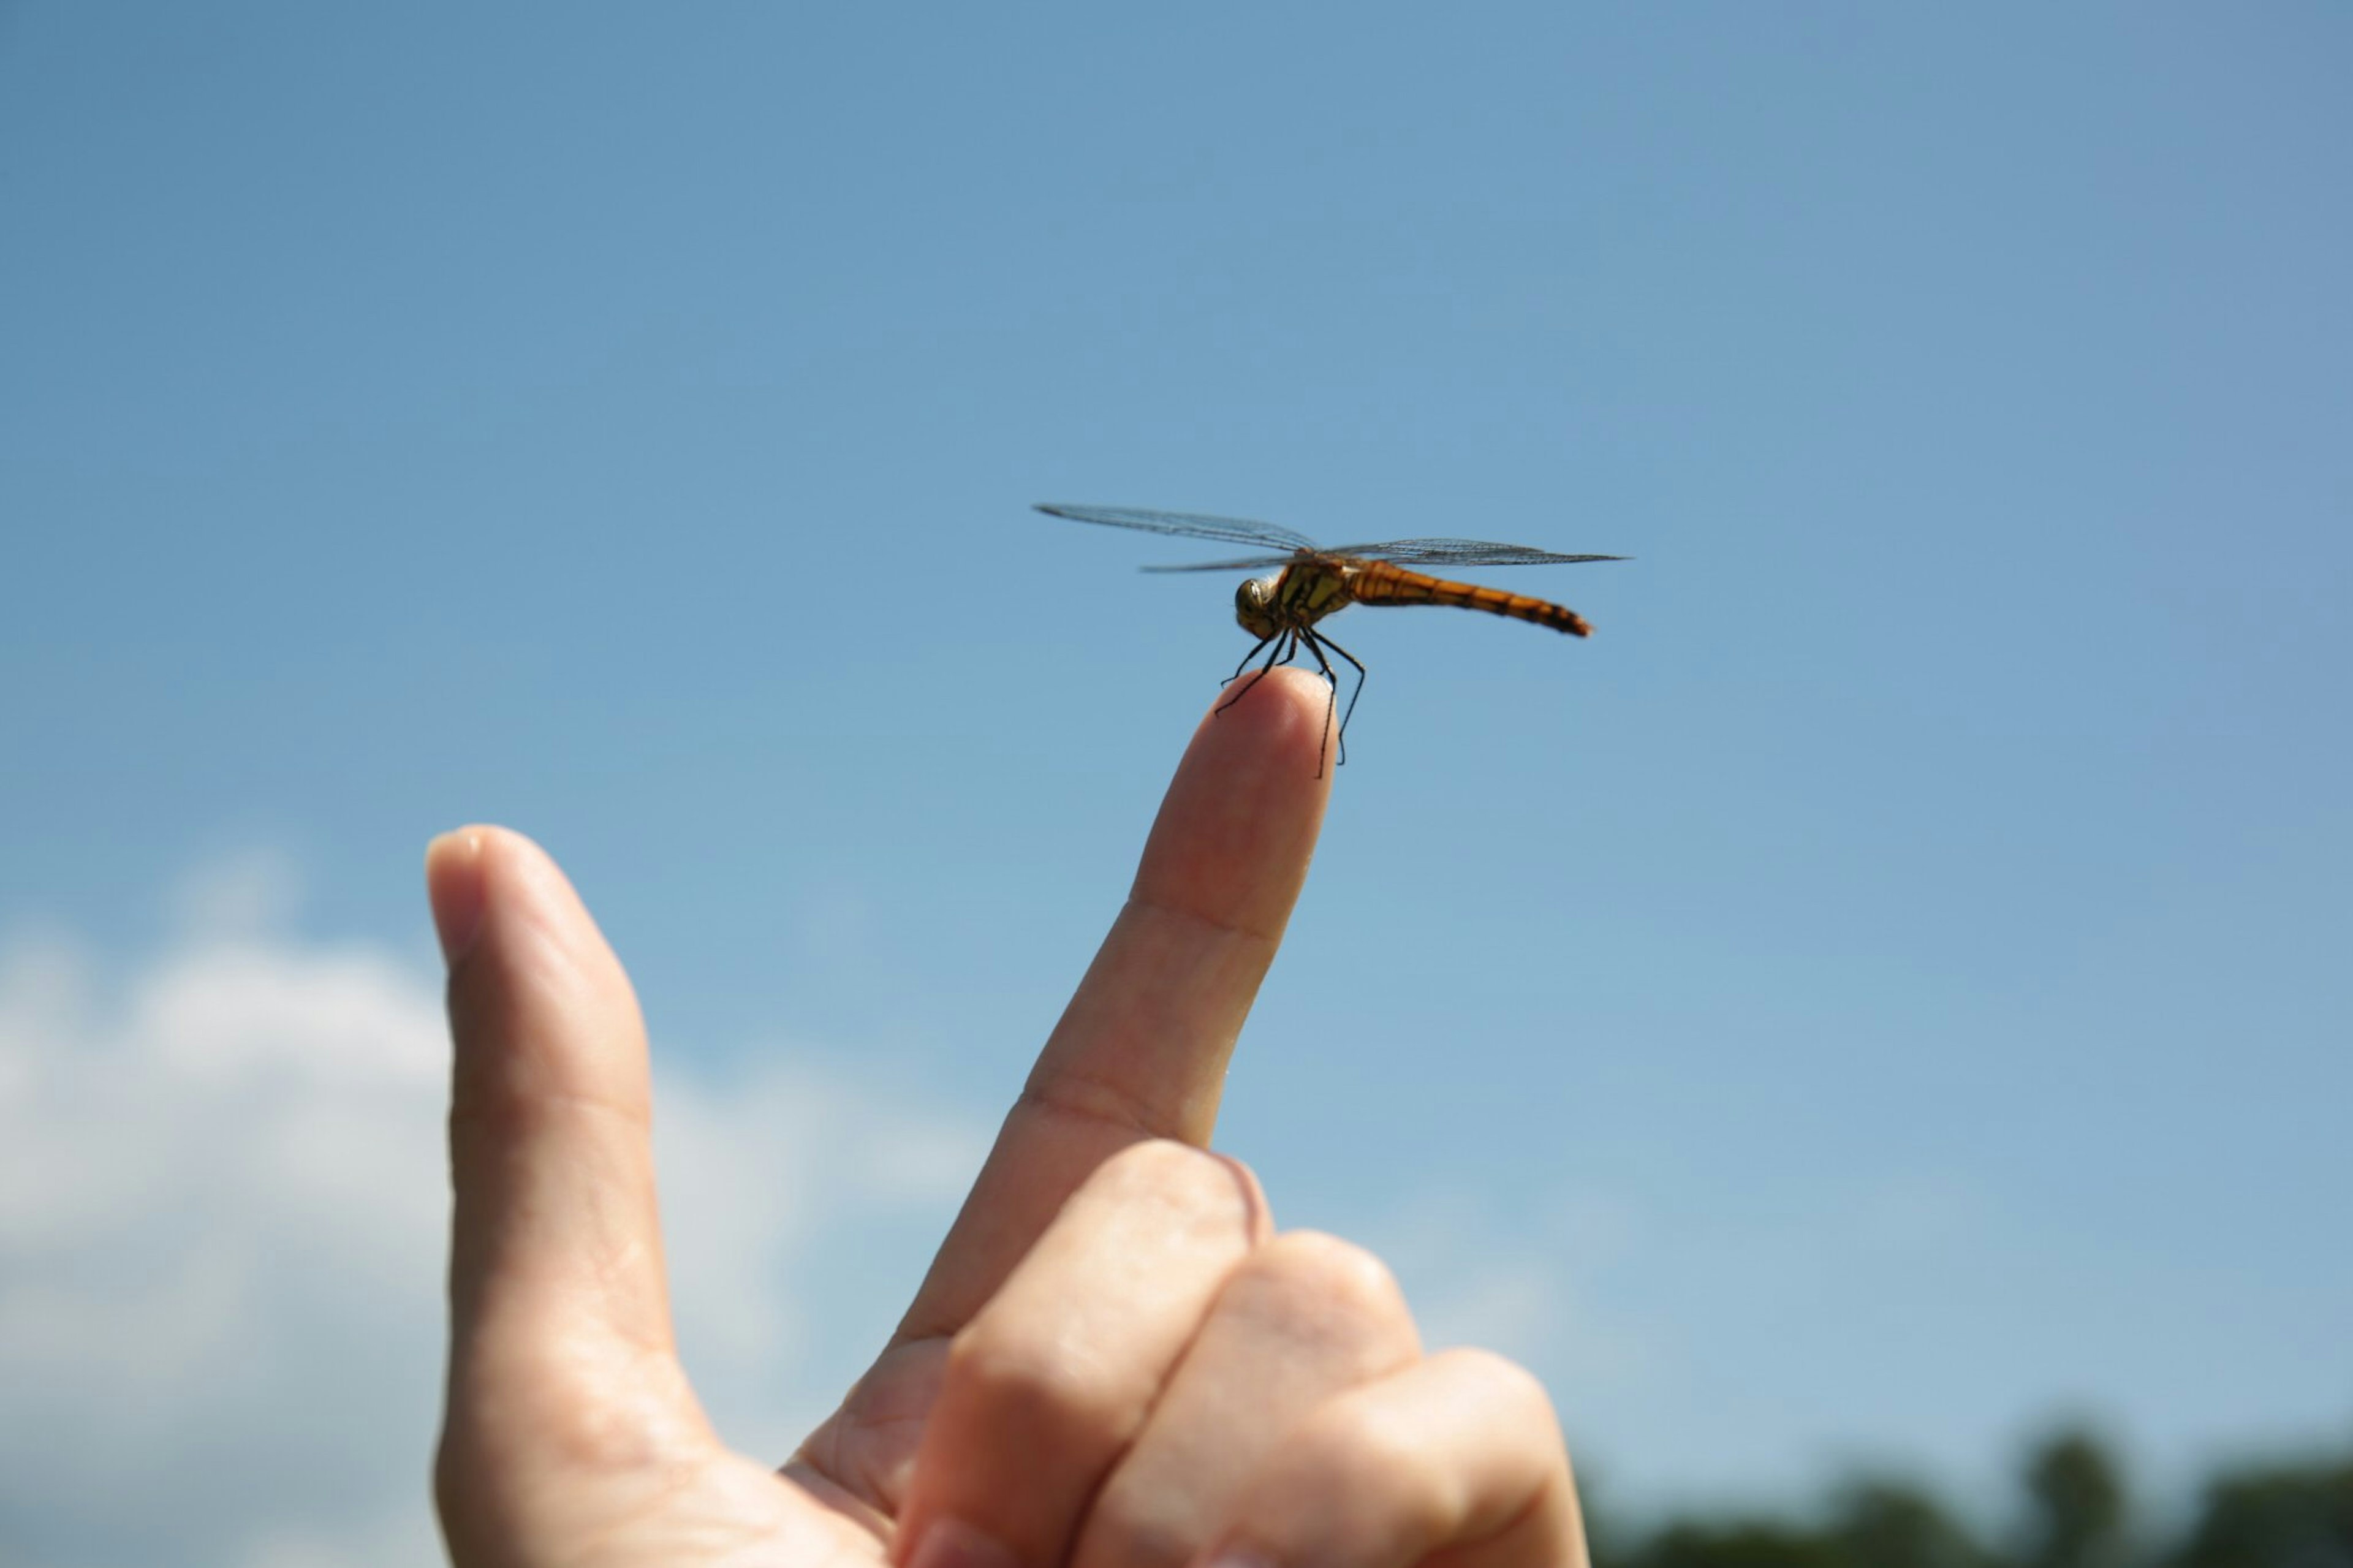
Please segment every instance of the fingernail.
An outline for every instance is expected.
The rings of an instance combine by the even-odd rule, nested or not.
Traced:
[[[1219,1548],[1202,1563],[1202,1568],[1280,1568],[1274,1557],[1256,1549],[1229,1544]]]
[[[426,857],[428,898],[446,964],[454,965],[470,947],[480,929],[485,900],[480,862],[481,834],[473,828],[466,828],[440,835],[429,843]]]
[[[957,1520],[943,1518],[929,1525],[905,1564],[907,1568],[1017,1568],[1017,1559],[1008,1549],[990,1536]]]

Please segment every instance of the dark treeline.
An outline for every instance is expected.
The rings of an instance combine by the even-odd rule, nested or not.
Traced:
[[[1825,1508],[1805,1516],[1746,1515],[1674,1518],[1644,1533],[1618,1529],[1605,1503],[1588,1516],[1596,1568],[2353,1568],[2353,1453],[2226,1468],[2210,1479],[2191,1508],[2154,1510],[2136,1500],[2114,1450],[2087,1430],[2065,1430],[2031,1449],[2019,1473],[2013,1517],[1992,1535],[1974,1528],[1931,1492],[1907,1482],[1866,1478],[1842,1486]]]

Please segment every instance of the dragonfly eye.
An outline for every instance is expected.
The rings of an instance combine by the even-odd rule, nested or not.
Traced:
[[[1235,596],[1237,622],[1253,637],[1263,638],[1275,634],[1275,618],[1271,612],[1272,587],[1269,579],[1247,579],[1238,586]]]

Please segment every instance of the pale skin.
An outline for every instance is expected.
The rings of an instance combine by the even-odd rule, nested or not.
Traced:
[[[427,851],[428,888],[448,958],[455,1065],[450,1137],[455,1196],[449,1377],[435,1493],[451,1558],[462,1565],[878,1565],[910,1568],[1586,1568],[1569,1463],[1551,1406],[1533,1377],[1483,1351],[1425,1352],[1398,1287],[1372,1254],[1329,1236],[1278,1229],[1249,1169],[1208,1149],[1228,1059],[1303,881],[1330,784],[1314,776],[1327,707],[1320,680],[1279,669],[1244,700],[1199,725],[1153,828],[1130,898],[1038,1061],[931,1269],[881,1355],[830,1417],[783,1467],[730,1451],[709,1426],[674,1353],[650,1152],[648,1046],[628,980],[559,869],[526,838],[491,826],[447,834]]]

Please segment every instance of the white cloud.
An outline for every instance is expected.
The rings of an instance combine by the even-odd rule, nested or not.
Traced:
[[[290,925],[303,903],[304,885],[300,866],[293,856],[281,848],[255,847],[200,863],[175,882],[169,893],[168,907],[177,927],[203,938],[280,931]]]
[[[425,1482],[439,1398],[447,1197],[442,1131],[447,1054],[437,977],[384,949],[271,934],[300,892],[282,863],[263,858],[194,881],[177,900],[184,929],[169,949],[123,972],[57,936],[0,940],[0,1509],[18,1556],[63,1565],[132,1561],[272,1568],[427,1562],[437,1554]],[[750,1064],[721,1079],[664,1067],[657,1071],[657,1133],[681,1341],[723,1430],[754,1451],[780,1458],[837,1388],[823,1382],[889,1323],[847,1324],[836,1279],[868,1268],[879,1236],[898,1276],[916,1268],[985,1147],[986,1126],[944,1111],[918,1110],[802,1058]]]

